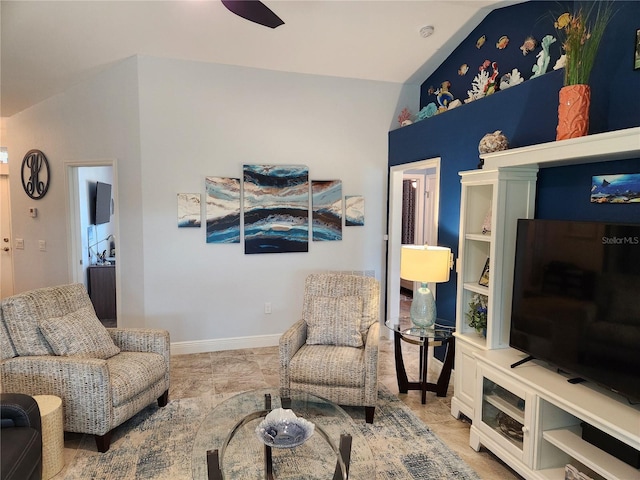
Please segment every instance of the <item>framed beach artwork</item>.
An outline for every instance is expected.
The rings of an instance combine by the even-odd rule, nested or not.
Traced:
[[[177,193],[178,225],[179,228],[183,228],[194,227],[199,228],[201,225],[201,197],[199,193]]]
[[[360,195],[356,195],[352,196],[345,196],[345,226],[364,226],[364,197]]]
[[[218,177],[205,177],[206,201],[206,243],[240,243],[240,178]]]
[[[301,165],[244,165],[243,170],[244,232],[245,254],[300,252],[308,252],[309,230],[309,180],[308,167]]]
[[[636,203],[640,202],[640,173],[634,174],[623,174],[603,175],[593,176],[591,186],[591,195],[590,199],[591,203],[614,203],[619,204]]]
[[[342,184],[341,180],[337,180],[319,181],[315,180],[311,182],[312,188],[312,237],[313,241],[335,241],[342,240],[342,214],[343,210],[342,189]]]

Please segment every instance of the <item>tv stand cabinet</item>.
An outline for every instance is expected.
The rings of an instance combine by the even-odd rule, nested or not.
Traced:
[[[482,444],[526,478],[550,480],[563,480],[565,463],[577,463],[593,469],[593,479],[640,479],[640,470],[635,469],[581,439],[581,421],[640,451],[640,411],[614,395],[597,389],[590,383],[571,385],[562,375],[543,367],[534,360],[511,370],[510,365],[523,358],[524,354],[508,348],[516,222],[517,218],[532,218],[535,199],[536,172],[541,168],[625,159],[640,158],[640,126],[583,137],[518,148],[482,155],[484,169],[461,173],[460,241],[457,261],[458,289],[456,304],[456,347],[454,393],[451,403],[451,414],[457,418],[461,413],[473,420],[469,442],[477,450]],[[465,317],[471,297],[477,292],[488,297],[488,307],[486,337],[476,333],[469,327]],[[509,440],[489,422],[489,414],[482,411],[484,407],[495,415],[501,411],[502,427],[508,420],[512,428],[521,423],[522,437],[512,432]],[[479,285],[478,280],[488,257],[490,276],[488,286]],[[490,211],[491,232],[483,233],[483,224]],[[487,398],[484,391],[491,388],[504,394]]]
[[[511,369],[513,363],[525,358],[525,354],[510,348],[476,352],[477,370],[474,416],[470,436],[470,446],[478,451],[482,444],[496,454],[512,468],[525,478],[548,480],[564,480],[564,466],[569,463],[594,478],[625,480],[640,478],[640,471],[610,454],[582,439],[582,423],[588,424],[594,429],[607,434],[636,450],[640,450],[640,405],[632,406],[624,398],[590,383],[572,384],[563,376],[536,359]]]

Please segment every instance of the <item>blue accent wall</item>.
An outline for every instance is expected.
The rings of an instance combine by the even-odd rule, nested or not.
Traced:
[[[439,244],[451,247],[457,257],[460,201],[460,171],[475,169],[479,161],[478,143],[486,133],[501,129],[513,148],[556,140],[558,93],[563,84],[563,70],[553,71],[552,67],[560,54],[559,40],[551,48],[551,59],[548,72],[540,77],[529,79],[538,49],[523,57],[520,47],[525,37],[531,34],[539,40],[547,33],[557,36],[550,11],[562,13],[562,4],[572,11],[574,2],[548,2],[532,1],[492,11],[485,19],[432,75],[421,86],[421,107],[436,99],[427,92],[430,86],[439,87],[445,79],[452,83],[451,91],[456,98],[464,99],[479,65],[486,59],[499,62],[500,76],[517,66],[525,79],[524,83],[389,133],[389,167],[441,156]],[[590,82],[592,94],[590,134],[640,126],[640,70],[633,70],[633,52],[636,29],[640,28],[640,2],[618,0],[615,5],[616,12],[604,36]],[[640,160],[626,160],[614,162],[542,169],[538,177],[536,217],[551,218],[601,220],[640,223],[640,205],[596,205],[589,202],[591,176],[608,173],[640,173]],[[453,275],[448,283],[438,285],[437,307],[439,317],[455,322],[456,279]],[[458,82],[458,69],[463,62],[469,64],[466,85]],[[495,43],[501,35],[509,35],[510,45],[504,50],[496,50]],[[488,37],[482,49],[476,49],[476,40],[483,35]]]

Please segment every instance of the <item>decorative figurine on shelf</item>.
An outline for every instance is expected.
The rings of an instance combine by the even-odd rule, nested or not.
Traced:
[[[524,41],[520,49],[522,52],[523,56],[525,56],[530,52],[534,50],[537,46],[537,40],[532,36],[528,36]]]
[[[499,73],[498,66],[497,62],[491,62],[492,73],[489,78],[487,83],[484,88],[484,92],[485,96],[492,94],[499,90],[499,86],[497,81],[497,77]]]
[[[454,100],[453,94],[449,90],[450,86],[451,88],[451,84],[449,81],[445,81],[441,84],[441,88],[436,91],[436,97],[438,102],[442,108],[447,109],[449,103]]]
[[[504,75],[501,78],[499,86],[500,90],[504,90],[508,88],[522,83],[524,79],[517,68],[514,68],[511,72]]]
[[[508,149],[509,145],[507,137],[499,130],[494,131],[496,132],[485,134],[487,135],[483,136],[479,143],[478,148],[480,154],[484,154]],[[481,159],[478,165],[479,170],[484,166],[484,161],[485,160]]]
[[[556,38],[551,35],[546,35],[542,40],[541,45],[542,49],[537,55],[537,61],[532,70],[533,74],[530,78],[532,79],[544,74],[547,70],[550,59],[550,55],[549,50],[550,45],[556,42]]]
[[[418,121],[423,120],[427,118],[429,118],[437,114],[438,113],[438,109],[435,103],[431,102],[420,110],[417,115],[417,119]]]
[[[404,127],[404,126],[411,125],[413,122],[412,117],[413,119],[413,115],[409,109],[405,107],[401,112],[399,116],[398,117],[398,121],[400,125]]]

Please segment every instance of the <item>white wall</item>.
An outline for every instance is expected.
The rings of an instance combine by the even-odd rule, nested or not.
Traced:
[[[13,239],[24,238],[25,250],[14,250],[15,291],[20,292],[39,287],[72,282],[70,219],[67,172],[69,166],[92,162],[102,164],[106,159],[117,164],[114,196],[123,204],[119,211],[119,260],[127,266],[126,272],[118,271],[118,301],[127,317],[127,326],[144,325],[144,295],[142,253],[142,216],[141,174],[139,154],[139,137],[137,59],[133,57],[119,63],[92,79],[9,118],[7,129],[7,145],[9,149]],[[42,150],[49,160],[52,170],[51,184],[45,197],[37,201],[29,199],[22,189],[20,168],[22,159],[27,151],[34,148]],[[36,206],[39,211],[38,217],[32,220],[27,213],[30,206]],[[38,239],[47,240],[47,252],[38,251]]]
[[[276,343],[278,335],[296,320],[300,314],[303,280],[309,272],[325,270],[374,270],[378,279],[384,280],[387,174],[387,135],[402,107],[418,102],[419,88],[395,84],[287,73],[183,61],[140,57],[124,62],[96,80],[20,114],[20,119],[9,124],[19,132],[19,151],[40,147],[55,163],[68,159],[112,157],[117,159],[117,184],[120,214],[118,243],[119,325],[167,328],[178,347],[174,352],[214,349],[224,345],[237,346],[233,339],[252,336],[258,342]],[[206,244],[205,229],[177,229],[176,193],[204,193],[204,176],[241,176],[244,163],[309,165],[310,179],[342,179],[344,194],[365,196],[365,227],[344,227],[342,242],[310,242],[308,253],[244,255],[242,245]],[[66,259],[48,263],[55,273],[35,282],[27,262],[21,259],[20,289],[65,281]],[[88,124],[73,117],[87,108],[87,102],[99,102],[100,118]],[[138,94],[138,106],[128,100],[118,107],[117,92]],[[21,235],[36,238],[38,233],[23,219],[20,224]],[[50,141],[38,147],[28,135],[34,130]],[[56,185],[56,195],[50,199],[62,213],[64,200]],[[52,122],[58,123],[59,135],[44,135]],[[56,235],[63,238],[65,229],[52,222]],[[273,314],[263,314],[265,301],[272,304]],[[27,206],[22,198],[16,212]],[[96,149],[95,144],[111,147]]]

